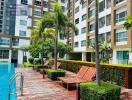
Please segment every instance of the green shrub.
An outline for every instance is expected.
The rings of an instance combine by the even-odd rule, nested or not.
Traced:
[[[42,65],[40,64],[36,64],[38,65],[34,65],[35,70],[39,71],[40,68],[42,68]]]
[[[29,63],[33,64],[34,62],[34,58],[30,57],[32,58],[28,58]]]
[[[24,66],[25,68],[32,67],[33,67],[33,64],[26,62],[24,62]]]
[[[49,78],[53,80],[57,80],[58,77],[62,77],[65,76],[65,71],[61,69],[62,70],[58,69],[60,70],[48,69],[47,74],[48,78]]]
[[[101,86],[97,86],[95,82],[90,82],[86,83],[81,83],[80,86],[80,99],[83,100],[120,100],[120,94],[121,88],[118,86],[113,84],[107,83],[102,83],[102,84]]]
[[[35,58],[34,60],[34,64],[37,65],[41,64],[41,59],[39,58]]]
[[[48,66],[50,69],[51,67],[54,63],[54,60],[52,59],[47,60],[49,61]]]

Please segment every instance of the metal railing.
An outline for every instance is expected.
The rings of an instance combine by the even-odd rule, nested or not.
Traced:
[[[14,80],[19,76],[20,76],[20,85],[21,97],[23,94],[23,89],[24,77],[23,73],[19,72],[17,72],[14,76],[10,78],[9,83],[9,97],[8,95],[9,99],[10,100],[11,100],[11,95],[15,94],[16,93],[11,93],[11,86]]]

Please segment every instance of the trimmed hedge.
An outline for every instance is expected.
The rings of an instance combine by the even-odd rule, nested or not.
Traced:
[[[38,70],[43,67],[42,66],[41,64],[37,64],[33,66],[35,67],[34,68],[37,70]]]
[[[24,62],[24,66],[25,68],[32,67],[33,67],[33,64],[26,62]]]
[[[58,77],[62,77],[65,76],[65,71],[61,69],[56,70],[52,69],[48,69],[47,72],[48,79],[49,78],[53,80],[57,80]]]
[[[102,84],[101,86],[97,86],[95,82],[89,82],[85,83],[81,83],[80,86],[80,99],[83,100],[120,100],[120,97],[121,87],[118,86],[113,84],[107,83],[102,83]]]
[[[35,58],[34,60],[34,64],[37,65],[41,64],[41,59],[39,58]]]
[[[29,63],[33,64],[34,62],[34,58],[30,57],[32,58],[28,58]]]
[[[124,86],[125,84],[125,70],[127,69],[131,69],[132,67],[131,65],[131,67],[129,66],[125,66],[121,65],[123,66],[120,65],[120,66],[112,64],[100,64],[102,69],[101,72],[101,77],[102,75],[101,79],[102,81],[114,83],[115,85],[115,83],[120,86]],[[96,67],[95,66],[95,62],[78,61],[73,60],[59,60],[57,61],[61,62],[61,68],[69,71],[77,73],[81,67],[82,66]]]

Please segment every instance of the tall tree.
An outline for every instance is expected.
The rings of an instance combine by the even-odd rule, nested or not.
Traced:
[[[52,17],[54,17],[49,14],[45,14],[47,15],[44,15],[42,19],[39,20],[36,28],[32,30],[31,35],[31,44],[34,43],[34,44],[38,43],[40,45],[41,51],[41,57],[42,63],[43,65],[43,60],[44,54],[45,50],[44,52],[45,48],[44,49],[45,45],[44,47],[44,41],[48,38],[49,38],[53,37],[54,39],[53,34],[51,34],[53,31],[53,29],[51,33],[45,31],[50,31],[46,29],[51,28],[55,27],[52,25],[54,25],[54,21]]]
[[[99,65],[99,47],[98,34],[98,0],[95,0],[96,11],[96,15],[94,16],[96,16],[95,25],[95,47],[96,53],[95,51],[96,55],[96,82],[99,87],[101,84],[101,83],[100,79],[101,81],[100,77],[101,79],[100,71],[101,69]]]
[[[61,5],[59,4],[61,3],[56,2],[54,3],[53,4],[53,13],[52,13],[54,20],[54,24],[56,32],[55,37],[55,63],[54,61],[55,65],[55,69],[57,69],[57,58],[58,50],[57,52],[58,39],[58,35],[59,33],[62,34],[60,33],[64,34],[65,33],[67,28],[69,28],[67,29],[71,28],[76,31],[78,29],[76,28],[75,28],[74,24],[70,22],[67,16],[65,15]]]

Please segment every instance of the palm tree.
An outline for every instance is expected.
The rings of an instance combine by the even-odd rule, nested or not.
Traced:
[[[132,16],[126,16],[124,25],[126,29],[128,29],[132,27]]]
[[[100,42],[99,45],[100,51],[99,49],[100,58],[100,62],[105,63],[109,63],[110,58],[111,60],[112,54],[112,49],[109,43],[110,42],[103,41],[105,42]]]
[[[36,28],[32,30],[31,35],[31,44],[34,43],[42,44],[41,45],[41,61],[43,65],[44,61],[43,63],[44,51],[44,44],[43,43],[45,42],[43,41],[47,39],[45,38],[53,38],[53,34],[49,34],[48,32],[49,30],[47,28],[55,27],[53,26],[54,24],[53,25],[54,21],[51,15],[49,14],[46,15],[44,15],[43,18],[38,21],[38,24]],[[54,31],[50,29],[50,31],[53,31],[51,33]]]
[[[64,34],[65,33],[67,29],[72,28],[74,30],[78,29],[74,26],[75,25],[71,23],[66,15],[65,15],[61,5],[59,4],[61,3],[55,2],[57,3],[53,3],[53,13],[52,13],[54,20],[54,24],[56,32],[55,39],[55,62],[54,60],[55,65],[55,69],[57,69],[57,55],[58,53],[57,51],[58,37],[59,32],[61,35],[61,33]]]
[[[96,42],[95,47],[96,53],[95,51],[96,55],[96,83],[99,87],[101,85],[100,76],[101,78],[100,72],[101,68],[100,70],[99,61],[99,46],[98,42],[99,44],[98,37],[98,0],[95,0],[96,11],[96,15],[94,16],[96,16],[95,29],[95,44]]]

